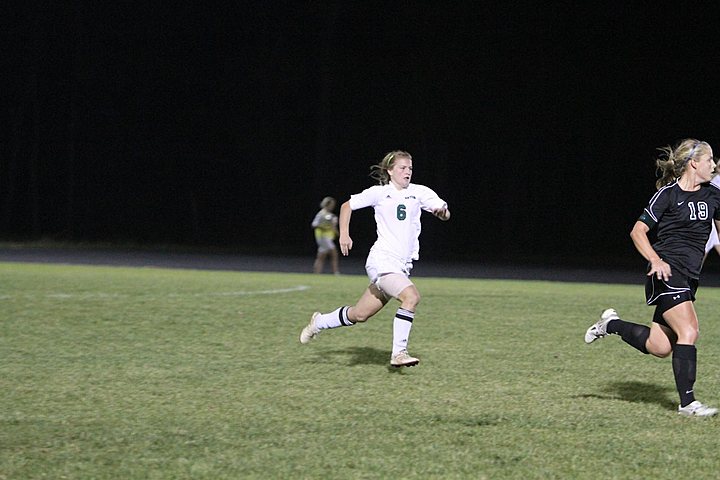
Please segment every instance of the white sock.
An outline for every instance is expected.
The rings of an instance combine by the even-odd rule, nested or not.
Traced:
[[[396,313],[393,323],[393,338],[392,355],[395,355],[403,350],[407,350],[408,340],[414,317],[414,312],[401,308],[399,308]]]
[[[319,315],[316,319],[316,325],[320,330],[329,329],[345,326],[351,326],[355,324],[347,319],[347,314],[348,306],[343,306],[330,313]]]

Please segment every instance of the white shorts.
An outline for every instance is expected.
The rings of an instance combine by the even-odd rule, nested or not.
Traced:
[[[396,273],[389,273],[380,276],[375,283],[375,286],[387,297],[399,298],[400,293],[408,287],[414,285],[407,275]]]
[[[335,249],[334,240],[330,238],[326,237],[322,237],[315,240],[318,246],[318,253],[323,254]]]
[[[395,258],[371,250],[366,262],[365,268],[370,281],[386,294],[390,296],[397,297],[401,291],[413,283],[409,280],[410,272],[413,266],[412,262],[404,262]],[[397,275],[392,275],[384,279],[381,278],[389,274],[399,274]]]

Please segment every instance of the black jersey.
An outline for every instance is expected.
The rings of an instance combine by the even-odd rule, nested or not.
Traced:
[[[691,278],[698,280],[705,252],[704,248],[709,236],[713,219],[720,219],[720,189],[712,184],[703,184],[698,191],[683,191],[676,181],[659,189],[654,195],[638,220],[648,225],[651,229],[657,227],[657,238],[653,246],[658,255],[673,268]]]

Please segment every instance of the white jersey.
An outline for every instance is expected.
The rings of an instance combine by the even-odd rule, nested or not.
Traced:
[[[446,207],[446,202],[439,198],[433,190],[425,186],[411,183],[408,188],[399,190],[391,183],[387,185],[377,185],[369,188],[358,194],[352,195],[349,202],[351,209],[355,210],[372,206],[377,227],[377,239],[371,250],[397,259],[403,262],[410,262],[419,258],[419,237],[421,230],[420,216],[423,210],[430,212],[435,209]]]
[[[706,243],[705,252],[706,254],[715,247],[715,245],[720,244],[720,239],[717,231],[714,220],[711,224],[711,232],[708,239]],[[720,175],[716,175],[712,178],[711,183],[720,188]]]

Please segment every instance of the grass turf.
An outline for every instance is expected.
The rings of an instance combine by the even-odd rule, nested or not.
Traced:
[[[146,479],[325,478],[574,478],[714,478],[720,466],[715,447],[718,420],[679,417],[670,360],[644,356],[613,336],[585,346],[582,334],[605,307],[614,306],[624,318],[646,324],[652,311],[644,305],[642,286],[424,278],[414,279],[423,297],[411,335],[410,352],[422,359],[418,367],[398,370],[389,368],[393,303],[366,324],[324,332],[309,345],[299,345],[298,334],[314,310],[327,311],[355,301],[366,285],[366,277],[0,263],[0,480],[44,478]],[[696,305],[700,318],[698,399],[719,405],[720,328],[714,309],[720,289],[701,287]]]

